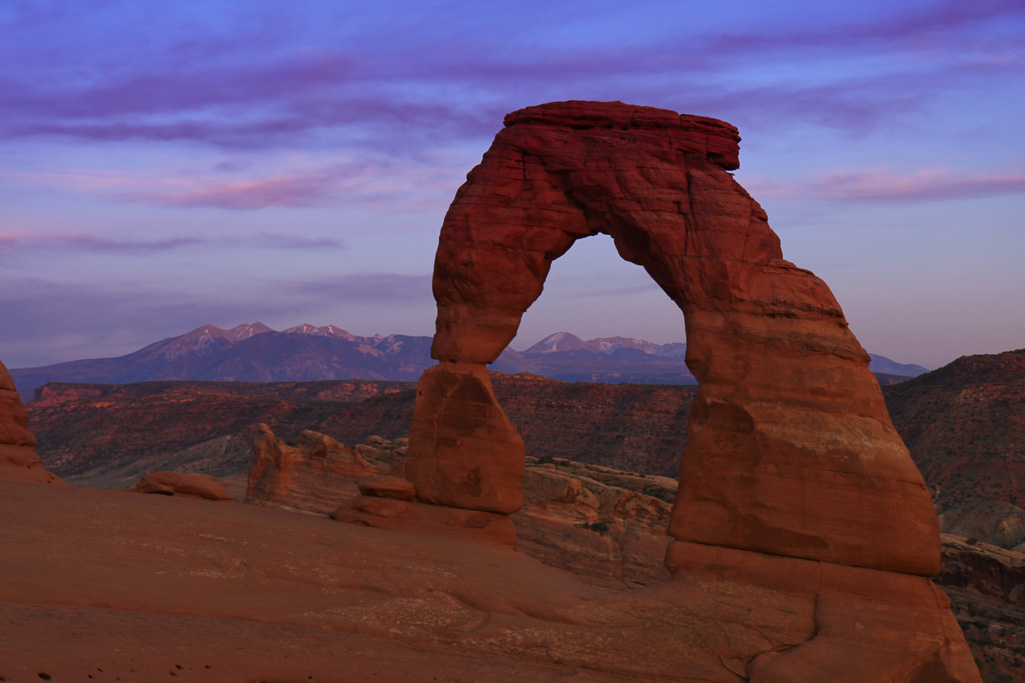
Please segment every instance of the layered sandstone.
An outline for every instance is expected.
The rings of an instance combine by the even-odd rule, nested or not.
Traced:
[[[382,460],[365,456],[381,455],[366,447],[351,448],[328,436],[307,430],[301,432],[297,441],[292,446],[277,438],[266,424],[258,426],[258,435],[253,444],[253,457],[246,496],[247,503],[326,514],[351,501],[360,495],[357,484],[358,480],[390,472],[390,466]]]
[[[417,444],[416,454],[407,460],[406,474],[415,486],[420,500],[435,504],[507,514],[516,512],[523,504],[522,489],[525,451],[522,439],[499,405],[486,368],[480,363],[443,363],[424,372],[417,386],[417,402],[410,431],[410,441]]]
[[[984,681],[1018,681],[1025,666],[1025,554],[1008,550],[975,540],[943,534],[944,567],[936,580],[950,597],[953,610],[976,659]]]
[[[642,266],[683,313],[687,338],[686,363],[701,385],[690,415],[687,447],[668,531],[676,541],[669,546],[665,564],[684,585],[705,582],[782,589],[788,608],[815,626],[785,646],[767,646],[730,671],[753,682],[844,681],[977,681],[979,676],[945,596],[927,579],[940,569],[939,523],[924,482],[890,420],[867,355],[848,328],[841,309],[824,281],[785,260],[764,211],[727,172],[738,167],[738,131],[722,121],[618,103],[564,102],[532,107],[510,114],[481,163],[470,172],[445,217],[435,261],[433,287],[438,313],[432,356],[440,362],[419,380],[406,472],[422,502],[491,513],[513,512],[520,506],[524,450],[496,398],[484,369],[515,336],[523,313],[540,294],[552,263],[578,240],[601,232],[611,236],[622,258]]]
[[[233,500],[232,496],[216,478],[209,475],[197,473],[186,473],[167,471],[160,471],[151,473],[142,478],[135,486],[135,490],[141,493],[184,496],[217,501],[228,501]]]
[[[36,439],[28,427],[28,415],[16,390],[12,379],[6,367],[0,362],[0,479],[19,481],[49,483],[62,482],[59,478],[48,471],[36,452]]]
[[[410,435],[409,476],[425,501],[497,512],[514,509],[523,454],[507,430],[493,393],[482,383],[473,399],[440,401],[437,386],[458,384],[495,360],[516,333],[522,314],[540,294],[550,266],[579,239],[598,233],[611,235],[622,258],[641,265],[685,314],[688,366],[702,385],[691,416],[688,444],[670,534],[679,540],[928,576],[939,569],[938,526],[926,487],[888,417],[878,385],[868,368],[869,357],[848,329],[839,305],[821,279],[785,260],[765,213],[727,171],[738,167],[737,129],[720,121],[620,103],[565,102],[530,107],[506,116],[506,125],[458,193],[444,220],[436,257],[433,286],[439,312],[432,354],[441,363],[423,378]],[[473,448],[460,448],[464,439],[473,439]]]

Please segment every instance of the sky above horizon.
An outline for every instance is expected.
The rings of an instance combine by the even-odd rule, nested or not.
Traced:
[[[558,99],[617,100],[719,118],[738,126],[743,139],[737,180],[763,205],[789,259],[827,281],[864,348],[897,361],[935,368],[959,356],[1025,348],[1025,4],[1021,0],[814,2],[545,2],[495,3],[387,1],[361,4],[334,1],[143,3],[120,0],[0,0],[0,359],[10,368],[119,355],[208,323],[225,328],[258,320],[278,330],[305,323],[335,325],[357,334],[433,334],[435,310],[429,283],[440,225],[456,190],[489,146],[507,111]],[[554,264],[544,294],[524,316],[516,350],[561,329],[586,338],[621,335],[663,343],[684,340],[682,316],[640,268],[619,260],[608,237],[583,239]]]

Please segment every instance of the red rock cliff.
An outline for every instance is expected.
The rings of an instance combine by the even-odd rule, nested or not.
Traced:
[[[28,415],[15,388],[13,381],[6,367],[0,362],[0,479],[47,483],[62,481],[46,469],[35,450],[36,440],[28,428]]]

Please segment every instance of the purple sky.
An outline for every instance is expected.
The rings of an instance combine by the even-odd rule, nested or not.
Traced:
[[[479,161],[508,111],[550,100],[619,100],[721,118],[738,126],[744,139],[737,178],[767,210],[788,259],[815,272],[831,286],[865,348],[896,360],[937,367],[961,355],[1025,347],[1025,5],[1020,0],[813,2],[455,2],[219,1],[150,3],[125,0],[5,0],[0,3],[0,357],[10,368],[125,353],[208,322],[223,327],[259,320],[279,330],[302,322],[337,325],[357,334],[433,334],[434,309],[428,284],[442,215],[468,170]],[[521,348],[563,328],[585,338],[623,334],[658,342],[683,341],[682,317],[638,267],[620,261],[607,237],[582,240],[554,266],[545,293],[526,315],[514,348]]]

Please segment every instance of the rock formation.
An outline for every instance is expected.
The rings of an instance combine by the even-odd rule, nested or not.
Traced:
[[[669,577],[663,562],[670,539],[665,532],[671,505],[663,499],[670,490],[675,491],[675,480],[671,489],[665,486],[662,478],[646,478],[619,471],[562,460],[540,463],[529,458],[524,481],[524,506],[512,516],[519,539],[517,549],[550,565],[566,569],[597,584],[612,587],[636,587],[658,583]]]
[[[369,449],[351,448],[325,435],[308,430],[302,431],[295,445],[289,445],[276,438],[268,426],[262,423],[258,428],[258,436],[253,445],[253,460],[249,475],[246,502],[256,504],[327,514],[358,496],[357,482],[362,479],[389,472],[390,466],[380,460],[372,461],[363,455]]]
[[[135,485],[135,490],[141,493],[184,496],[217,501],[228,501],[233,500],[232,496],[216,478],[209,475],[197,473],[186,473],[167,471],[159,471],[148,474]]]
[[[764,211],[727,172],[738,167],[737,129],[717,120],[616,103],[570,102],[531,107],[506,116],[506,125],[456,196],[442,228],[433,277],[439,315],[432,354],[441,364],[423,375],[412,426],[408,473],[423,501],[507,513],[519,506],[522,466],[513,462],[518,446],[482,373],[515,335],[522,314],[541,292],[550,264],[580,239],[600,232],[611,235],[622,258],[642,266],[683,312],[687,335],[687,363],[702,385],[694,408],[671,534],[680,540],[929,576],[939,569],[937,522],[925,485],[890,422],[866,354],[849,330],[839,306],[822,280],[784,260],[777,237],[769,228]]]
[[[783,651],[768,646],[743,668],[750,681],[866,680],[907,682],[979,680],[946,598],[928,579],[941,568],[938,523],[927,488],[889,418],[867,354],[849,330],[841,309],[826,285],[813,274],[786,261],[764,211],[727,172],[738,167],[738,131],[723,121],[619,103],[564,102],[531,107],[510,114],[481,163],[469,173],[444,219],[432,282],[439,315],[431,355],[441,363],[420,378],[410,436],[407,471],[421,501],[457,509],[511,514],[522,505],[523,444],[498,404],[485,369],[515,336],[522,314],[540,294],[551,264],[578,239],[601,233],[611,236],[622,258],[642,266],[683,313],[687,339],[686,363],[701,385],[690,416],[688,441],[668,534],[677,539],[666,556],[667,567],[688,580],[727,581],[783,589],[794,604],[806,607],[815,628]]]
[[[28,415],[16,390],[12,379],[6,367],[0,362],[0,479],[31,482],[54,483],[62,481],[47,470],[36,451],[36,439],[28,427]]]
[[[936,580],[950,597],[953,610],[978,663],[984,681],[1018,681],[1025,666],[1025,555],[971,539],[942,534],[944,567]]]
[[[256,440],[247,503],[327,515],[337,520],[369,526],[433,533],[495,542],[518,549],[550,565],[574,572],[595,584],[613,588],[647,585],[667,579],[663,561],[670,538],[664,534],[676,481],[662,477],[646,477],[602,467],[546,458],[543,463],[531,458],[524,477],[525,506],[511,516],[480,511],[414,504],[416,490],[406,478],[373,473],[385,470],[404,472],[407,441],[369,437],[368,443],[347,447],[323,435],[306,430],[296,446],[288,446],[263,424]],[[334,460],[360,461],[372,467],[325,467],[324,457],[316,457],[317,444],[330,444],[330,450],[347,455]]]

